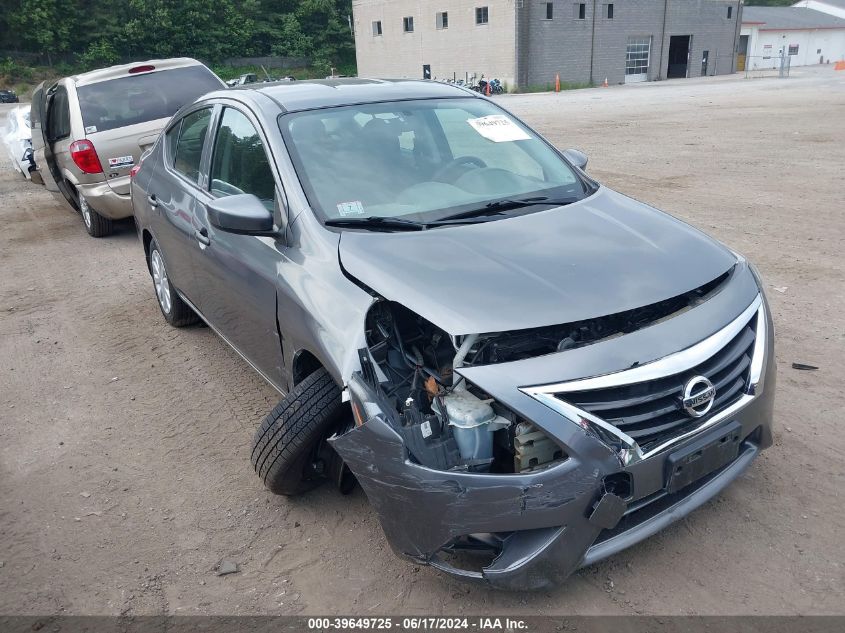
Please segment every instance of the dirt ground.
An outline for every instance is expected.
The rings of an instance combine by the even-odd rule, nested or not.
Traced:
[[[8,169],[8,159],[0,165],[0,588],[0,613],[9,614],[571,614],[845,614],[845,593],[843,387],[845,372],[845,205],[842,169],[845,164],[845,73],[826,68],[794,69],[791,79],[703,79],[542,95],[502,97],[500,101],[562,147],[576,146],[590,155],[590,172],[605,184],[666,210],[716,236],[754,261],[765,277],[777,327],[778,384],[775,445],[721,496],[654,538],[579,573],[554,591],[532,594],[505,593],[459,583],[429,568],[411,565],[394,557],[362,491],[344,497],[327,485],[297,500],[276,497],[265,491],[249,465],[249,445],[256,424],[278,396],[208,328],[171,329],[160,316],[133,227],[127,222],[111,239],[89,239],[78,216]],[[223,559],[238,563],[241,572],[219,578],[213,568]],[[819,366],[818,372],[792,370],[794,360]]]

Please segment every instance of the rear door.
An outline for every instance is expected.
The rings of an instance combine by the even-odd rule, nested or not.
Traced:
[[[42,81],[32,94],[32,104],[30,108],[29,119],[32,130],[32,150],[38,172],[36,179],[40,176],[45,187],[50,191],[61,196],[57,182],[61,181],[61,177],[47,139],[47,106],[48,86],[47,82]]]
[[[197,296],[192,268],[191,250],[194,246],[192,217],[195,211],[196,198],[205,182],[203,176],[209,134],[215,106],[209,104],[189,110],[168,128],[163,139],[162,155],[146,188],[147,198],[136,203],[150,206],[152,233],[162,252],[170,279],[174,286],[194,303]]]
[[[282,194],[272,161],[267,152],[267,142],[261,127],[250,112],[226,105],[222,108],[210,152],[209,185],[198,197],[194,219],[193,256],[197,307],[216,329],[269,381],[279,387],[287,383],[276,319],[278,271],[284,258],[282,237],[234,234],[216,229],[208,221],[207,204],[217,198],[245,193],[254,194],[276,215],[276,225],[281,225]]]

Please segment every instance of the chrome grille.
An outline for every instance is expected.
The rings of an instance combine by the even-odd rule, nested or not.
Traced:
[[[594,415],[614,426],[637,442],[643,451],[698,427],[708,418],[730,406],[741,398],[748,383],[756,336],[757,318],[755,314],[730,341],[708,359],[693,367],[680,373],[644,382],[587,390],[556,393],[556,398]],[[694,376],[704,376],[712,382],[716,389],[715,402],[705,418],[693,418],[683,410],[682,402],[684,384]]]

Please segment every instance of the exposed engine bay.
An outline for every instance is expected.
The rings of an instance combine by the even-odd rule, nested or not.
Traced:
[[[491,396],[465,380],[454,370],[465,367],[514,361],[577,348],[640,329],[701,303],[729,277],[729,272],[692,291],[649,306],[587,321],[509,332],[452,336],[398,303],[382,300],[373,305],[367,316],[366,333],[369,355],[378,367],[367,373],[396,413],[397,427],[413,460],[435,469],[499,473],[522,473],[546,467],[567,458],[565,451],[541,430],[494,400]],[[363,353],[361,362],[370,363]]]

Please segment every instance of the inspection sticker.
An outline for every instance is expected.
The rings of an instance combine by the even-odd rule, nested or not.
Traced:
[[[133,166],[134,164],[134,157],[130,155],[128,156],[116,157],[108,159],[109,164],[109,168],[115,170]]]
[[[509,118],[504,115],[491,115],[489,116],[467,120],[467,123],[473,127],[480,135],[494,142],[507,142],[521,140],[527,140],[532,137],[524,131]]]
[[[341,216],[361,215],[365,212],[361,201],[351,201],[349,202],[341,202],[336,205]]]
[[[96,133],[97,131],[97,126],[86,126],[84,130],[86,134]]]

